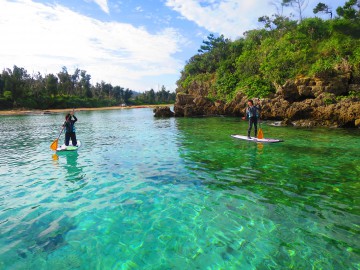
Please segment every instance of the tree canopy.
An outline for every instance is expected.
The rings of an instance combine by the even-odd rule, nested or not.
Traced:
[[[352,82],[360,82],[360,38],[359,1],[350,0],[342,7],[336,8],[337,16],[326,20],[317,17],[307,18],[301,18],[307,1],[297,0],[283,0],[282,4],[286,7],[291,5],[299,9],[299,20],[277,14],[270,16],[264,15],[258,19],[264,24],[264,28],[246,31],[243,38],[231,41],[222,36],[216,37],[212,34],[207,37],[197,54],[190,58],[181,73],[181,77],[177,82],[177,92],[188,92],[199,85],[207,85],[208,99],[230,101],[238,92],[242,92],[251,97],[257,96],[264,97],[275,92],[276,87],[298,76],[320,76],[331,77],[345,72],[352,71]],[[320,2],[314,10],[314,14],[321,12],[328,14],[333,11],[325,4]]]
[[[330,14],[330,19],[332,19],[332,15],[333,15],[331,8],[327,5],[323,3],[319,2],[321,3],[318,3],[316,7],[313,10],[314,14],[316,14],[320,12],[327,13],[325,14]]]
[[[114,86],[103,81],[94,85],[90,84],[91,76],[84,70],[76,69],[73,74],[69,73],[65,66],[58,74],[47,74],[44,76],[39,73],[31,75],[24,69],[15,65],[13,69],[7,68],[0,73],[0,109],[22,108],[39,109],[59,108],[80,107],[94,107],[111,106],[123,104],[153,104],[161,102],[173,103],[175,100],[175,92],[172,96],[164,87],[159,92],[154,92],[155,98],[151,99],[140,98],[143,94],[134,99],[134,91],[120,86]]]

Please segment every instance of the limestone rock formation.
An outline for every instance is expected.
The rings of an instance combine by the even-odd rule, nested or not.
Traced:
[[[155,107],[153,110],[155,118],[156,117],[170,117],[174,116],[174,112],[172,112],[170,108],[167,106],[163,106],[161,107]]]
[[[351,73],[346,73],[333,78],[299,77],[293,80],[289,80],[283,85],[277,85],[275,94],[267,98],[261,99],[262,112],[260,117],[264,120],[273,120],[280,121],[284,125],[290,125],[311,127],[316,126],[339,127],[360,127],[360,84],[351,84]],[[217,101],[213,102],[206,98],[209,89],[209,85],[198,85],[194,83],[194,87],[189,90],[188,93],[178,93],[174,108],[175,116],[181,116],[218,115],[243,116],[248,98],[243,93],[238,92],[235,98],[230,102]]]

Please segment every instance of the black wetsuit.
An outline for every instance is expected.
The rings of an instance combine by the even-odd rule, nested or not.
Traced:
[[[70,139],[71,139],[73,147],[77,145],[77,142],[76,135],[75,130],[76,132],[75,127],[74,125],[77,120],[77,118],[73,115],[64,123],[65,129],[65,145],[68,146],[69,144]]]
[[[254,137],[257,137],[257,124],[259,116],[259,114],[260,110],[261,110],[259,106],[250,106],[252,107],[248,107],[246,111],[247,118],[249,119],[249,125],[248,129],[247,136],[250,137],[251,130],[253,125],[254,125]]]

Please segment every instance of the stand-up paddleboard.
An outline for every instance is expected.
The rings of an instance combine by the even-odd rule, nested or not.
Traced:
[[[260,143],[272,143],[283,142],[283,140],[277,139],[267,138],[259,139],[254,137],[248,138],[247,136],[241,135],[231,135],[231,137],[238,139],[249,141]]]
[[[73,146],[71,141],[70,141],[68,146],[67,146],[64,144],[58,147],[56,151],[77,151],[81,146],[81,141],[79,140],[77,140],[77,146]]]

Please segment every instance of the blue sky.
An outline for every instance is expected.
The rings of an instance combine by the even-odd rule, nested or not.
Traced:
[[[261,27],[257,21],[260,16],[275,14],[280,0],[269,1],[264,0],[100,0],[0,0],[0,69],[11,68],[15,65],[26,69],[30,75],[39,72],[44,75],[50,73],[57,74],[65,66],[71,74],[77,68],[84,70],[92,76],[91,84],[103,81],[138,91],[143,91],[151,89],[158,90],[163,84],[169,91],[174,91],[182,69],[188,59],[196,53],[203,41],[210,33],[221,34],[233,40],[242,36],[243,32]],[[305,12],[305,16],[313,16],[312,10],[318,2],[327,3],[335,11],[338,6],[343,6],[346,0],[309,0]],[[290,7],[283,12],[297,14]]]

